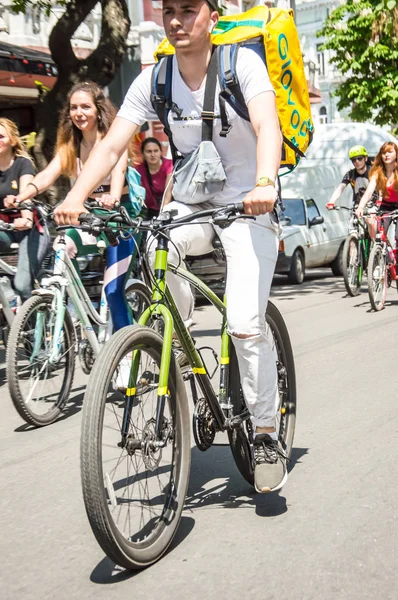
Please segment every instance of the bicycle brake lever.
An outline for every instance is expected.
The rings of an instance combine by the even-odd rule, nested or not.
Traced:
[[[104,230],[104,222],[100,219],[91,214],[81,213],[78,219],[81,226],[87,230],[95,235],[101,234]]]
[[[251,215],[241,215],[220,213],[211,219],[213,223],[222,229],[224,229],[231,225],[232,222],[236,220],[241,218],[255,220],[255,216]]]
[[[111,246],[115,246],[119,245],[119,241],[118,237],[110,228],[106,228],[104,231],[105,234]]]

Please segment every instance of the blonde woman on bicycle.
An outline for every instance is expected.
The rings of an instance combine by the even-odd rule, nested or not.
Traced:
[[[8,196],[7,201],[11,205],[30,199],[45,191],[62,175],[69,177],[73,185],[79,175],[90,155],[107,133],[114,119],[116,113],[115,108],[98,85],[91,81],[75,84],[69,93],[67,101],[61,115],[57,135],[57,142],[54,158],[44,170],[37,174],[21,193],[16,196]],[[136,246],[133,238],[121,240],[117,247],[108,247],[106,252],[107,268],[104,279],[105,290],[115,331],[131,322],[130,310],[124,296],[124,287],[133,262]],[[129,210],[130,201],[126,179],[127,159],[127,150],[124,150],[117,162],[87,193],[87,199],[97,200],[104,208],[111,209],[118,201]],[[71,227],[66,237],[68,255],[72,258],[97,252],[97,238],[85,232]]]
[[[34,227],[34,216],[32,212],[27,210],[22,210],[20,214],[12,217],[2,213],[0,217],[2,221],[12,221],[14,231],[0,231],[0,252],[7,252],[13,243],[19,243],[19,249],[17,271],[14,278],[14,286],[16,291],[21,297],[22,301],[26,300],[31,294],[34,278],[37,274],[47,250],[50,239],[38,222]],[[0,208],[8,208],[6,199],[11,194],[25,193],[34,177],[35,169],[22,141],[19,136],[17,125],[11,120],[4,118],[0,118]]]

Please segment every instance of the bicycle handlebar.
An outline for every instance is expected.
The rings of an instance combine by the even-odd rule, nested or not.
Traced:
[[[381,215],[376,215],[376,218],[379,220],[389,218],[394,219],[398,218],[398,210],[394,210],[389,213],[385,213]]]
[[[95,215],[83,213],[79,216],[79,221],[83,228],[95,234],[99,234],[116,225],[135,229],[149,231],[158,231],[169,230],[202,218],[211,217],[210,222],[223,228],[229,226],[236,218],[254,218],[253,216],[243,214],[244,208],[243,203],[238,203],[219,208],[204,209],[179,218],[174,218],[179,213],[175,210],[167,211],[162,212],[156,219],[148,220],[143,220],[139,218],[133,219],[128,216],[127,212],[122,207],[120,212],[114,212],[107,215]]]
[[[336,205],[329,203],[328,203],[325,205],[328,210],[334,210],[338,211],[342,209],[352,211],[355,210],[351,207],[347,207],[343,205],[336,206]]]

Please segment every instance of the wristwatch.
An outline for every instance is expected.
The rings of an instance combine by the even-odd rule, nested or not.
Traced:
[[[262,176],[258,178],[256,182],[256,187],[260,187],[271,186],[275,188],[275,181],[270,178],[267,176]]]

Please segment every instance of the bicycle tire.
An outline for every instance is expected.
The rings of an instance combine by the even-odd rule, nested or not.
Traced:
[[[378,311],[382,310],[385,304],[387,291],[387,260],[383,253],[382,247],[379,243],[375,243],[370,253],[368,267],[368,290],[370,302],[373,310]]]
[[[175,460],[170,477],[171,487],[174,491],[165,501],[157,535],[151,533],[149,541],[133,541],[134,536],[125,537],[113,519],[109,506],[112,502],[106,482],[108,473],[104,473],[102,462],[102,442],[104,419],[108,390],[112,380],[112,375],[123,356],[137,349],[148,351],[158,365],[160,361],[163,339],[156,332],[147,327],[133,325],[122,329],[115,333],[103,349],[94,366],[85,395],[83,406],[81,442],[81,477],[85,507],[92,530],[99,544],[107,556],[115,563],[129,570],[135,570],[147,567],[156,561],[166,552],[177,530],[185,500],[188,485],[190,468],[190,422],[187,396],[181,373],[177,367],[172,354],[168,386],[170,393],[174,426],[172,455]],[[116,494],[121,493],[120,511],[129,500],[116,488],[114,501],[118,502]],[[130,486],[130,474],[125,485]],[[146,470],[145,475],[147,485],[149,477]],[[140,522],[141,531],[146,531]],[[136,508],[133,503],[132,511]]]
[[[363,271],[363,255],[360,249],[358,237],[356,234],[350,234],[345,241],[343,251],[343,277],[346,290],[351,297],[355,297],[361,293],[361,286]],[[355,260],[353,263],[352,256],[354,245],[356,250],[356,255]]]
[[[291,454],[294,437],[297,401],[295,367],[293,353],[287,327],[280,312],[273,303],[269,302],[267,307],[266,318],[276,345],[278,376],[278,383],[280,398],[280,405],[279,409],[280,417],[278,433],[278,438],[288,459]],[[251,431],[250,426],[246,431],[242,428],[229,430],[228,435],[232,453],[237,467],[241,474],[250,484],[254,486],[254,474],[251,449]],[[245,404],[240,382],[239,370],[235,351],[232,348],[231,357],[230,380],[230,395],[234,414],[239,414],[244,410]]]
[[[134,322],[137,322],[142,313],[149,305],[150,307],[152,301],[151,296],[151,292],[145,283],[137,280],[128,285],[125,290],[125,296],[128,303],[132,312]],[[129,299],[133,294],[134,296],[133,300]]]
[[[65,311],[64,324],[64,346],[68,350],[63,354],[66,358],[65,373],[57,397],[54,401],[53,406],[48,412],[43,415],[35,413],[27,404],[26,394],[21,387],[20,373],[18,368],[19,348],[20,344],[24,345],[27,341],[22,341],[22,337],[29,320],[37,309],[44,306],[52,307],[53,296],[49,294],[41,295],[33,296],[24,303],[18,312],[13,322],[9,333],[6,358],[7,371],[9,392],[13,403],[18,413],[27,423],[36,427],[46,426],[56,421],[68,400],[74,377],[75,363],[75,332],[73,323],[68,311]]]

